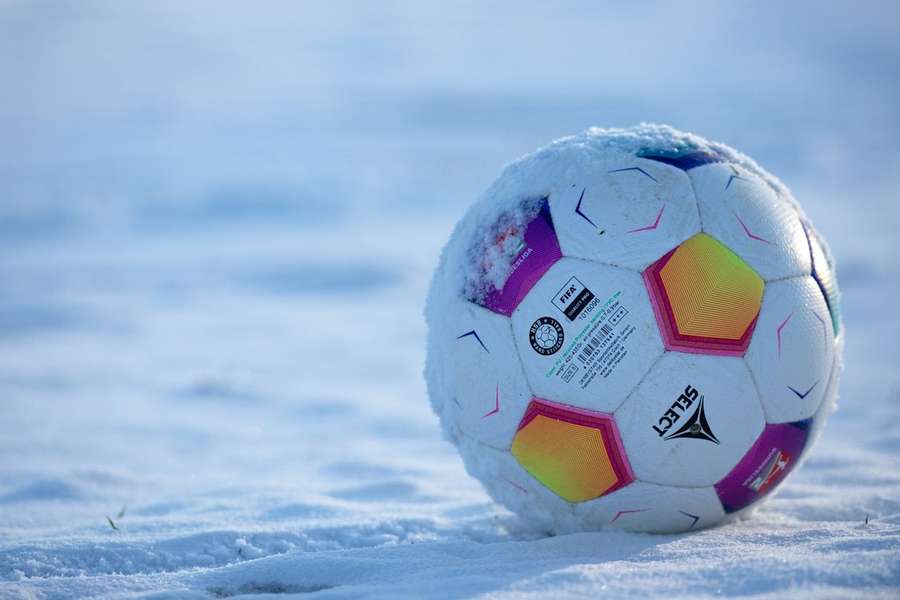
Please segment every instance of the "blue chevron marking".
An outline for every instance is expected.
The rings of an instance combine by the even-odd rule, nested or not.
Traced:
[[[657,182],[657,179],[640,167],[631,167],[627,168],[616,169],[608,171],[608,173],[618,173],[622,172],[635,171],[641,173],[655,182]]]
[[[590,218],[581,211],[581,206],[582,202],[586,189],[584,188],[581,194],[576,206],[575,213],[579,215],[596,228],[597,226]]]
[[[686,154],[675,154],[662,152],[646,151],[642,151],[637,154],[639,157],[664,163],[675,167],[685,171],[707,164],[725,162],[725,157],[716,153],[705,151],[699,151]]]
[[[680,513],[694,520],[688,529],[692,529],[696,524],[699,521],[700,517],[696,515],[683,511],[679,510]]]
[[[470,331],[465,333],[457,337],[458,340],[469,336],[473,336],[487,353],[491,353],[490,352],[485,345],[475,330]]]
[[[786,386],[801,399],[805,399],[812,390],[818,385],[819,381],[817,381],[804,393],[802,393],[790,386]]]

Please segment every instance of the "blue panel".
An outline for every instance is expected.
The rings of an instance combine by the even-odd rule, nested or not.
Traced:
[[[805,431],[809,429],[813,421],[813,418],[808,418],[806,419],[789,423],[792,426]]]
[[[676,152],[646,149],[638,152],[637,156],[671,165],[685,171],[707,164],[713,163],[726,162],[727,158],[717,153],[708,151]]]

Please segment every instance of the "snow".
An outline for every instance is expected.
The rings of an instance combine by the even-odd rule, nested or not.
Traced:
[[[487,203],[474,215],[464,219],[462,223],[469,226],[458,226],[452,237],[467,240],[468,251],[462,263],[454,266],[463,272],[464,284],[458,288],[468,298],[482,303],[490,292],[502,289],[515,265],[514,260],[519,256],[525,230],[528,224],[540,210],[542,198],[528,198],[512,206],[494,205]],[[434,307],[438,312],[440,307]]]
[[[0,70],[6,85],[0,116],[0,292],[0,598],[288,596],[333,598],[544,597],[896,597],[900,583],[900,386],[894,349],[900,323],[888,310],[900,291],[898,183],[898,8],[886,2],[861,12],[856,4],[667,5],[612,9],[591,3],[524,9],[519,5],[280,5],[225,8],[217,4],[85,4],[64,8],[13,2],[0,13]],[[840,404],[807,462],[753,518],[691,535],[588,533],[550,537],[494,505],[464,469],[429,408],[421,375],[425,335],[421,306],[441,247],[465,209],[512,158],[590,125],[623,126],[652,119],[739,147],[785,180],[830,244],[838,263],[847,338]]]

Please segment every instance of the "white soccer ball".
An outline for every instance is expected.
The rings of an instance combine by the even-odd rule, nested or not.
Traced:
[[[827,248],[785,186],[746,156],[724,145],[666,127],[645,125],[623,130],[594,129],[558,141],[509,165],[462,219],[445,248],[431,287],[426,313],[429,329],[426,374],[430,399],[448,438],[458,447],[469,473],[478,478],[492,497],[535,525],[559,532],[603,528],[671,532],[702,528],[746,511],[780,485],[808,451],[835,403],[843,339],[833,262]]]

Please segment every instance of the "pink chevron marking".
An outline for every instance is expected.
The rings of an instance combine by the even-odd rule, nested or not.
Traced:
[[[651,225],[631,230],[625,233],[633,233],[645,231],[654,230],[658,227],[662,215],[667,205],[663,204],[653,223]]]
[[[776,331],[777,343],[777,348],[779,359],[781,358],[782,348],[782,331],[788,322],[792,317],[794,313],[790,313],[786,319],[778,326]]]
[[[733,212],[735,217],[743,229],[745,233],[749,238],[766,243],[767,244],[771,244],[770,241],[756,235],[752,233],[746,225],[737,214]]]
[[[496,389],[495,405],[494,409],[493,409],[482,416],[482,419],[493,415],[499,412],[500,397],[499,399],[499,384],[498,382]]]
[[[504,477],[501,477],[502,479],[518,490],[526,495],[528,495],[528,490],[522,486]]]
[[[622,516],[626,514],[636,513],[643,512],[650,509],[638,509],[620,510],[615,516],[609,523],[612,524]]]

